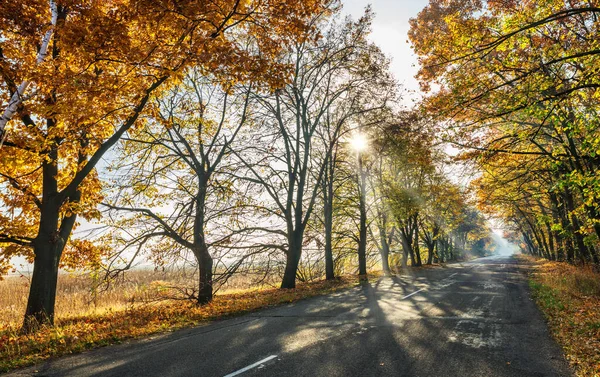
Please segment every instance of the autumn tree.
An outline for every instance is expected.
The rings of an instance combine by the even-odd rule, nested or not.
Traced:
[[[449,140],[463,148],[464,156],[477,164],[485,174],[479,185],[480,197],[492,199],[489,206],[482,202],[482,207],[494,211],[517,229],[533,252],[552,258],[567,256],[570,261],[576,254],[581,262],[598,262],[600,227],[597,175],[598,125],[594,120],[598,118],[597,37],[599,8],[595,2],[579,1],[562,2],[558,1],[544,2],[532,0],[517,2],[479,1],[433,1],[412,21],[410,36],[422,65],[419,76],[425,90],[435,82],[441,89],[425,99],[424,108],[431,113],[440,114],[439,120],[447,122]]]
[[[385,131],[391,160],[388,164],[388,176],[383,185],[383,191],[397,227],[399,237],[404,251],[402,261],[404,267],[409,256],[413,266],[420,266],[422,262],[420,253],[419,230],[419,218],[424,199],[425,178],[434,172],[435,168],[432,159],[432,148],[430,135],[416,115],[411,113],[401,115],[395,124],[390,125]]]
[[[40,322],[53,322],[57,275],[63,251],[80,216],[88,219],[98,217],[97,204],[101,201],[100,182],[94,168],[110,148],[133,127],[145,121],[142,116],[151,97],[181,78],[184,68],[194,65],[214,74],[232,76],[239,80],[266,81],[273,87],[281,86],[287,76],[287,66],[273,59],[289,42],[303,38],[312,27],[306,22],[313,14],[324,12],[324,1],[224,1],[220,2],[131,0],[86,3],[72,0],[58,1],[33,1],[3,2],[0,6],[0,41],[0,100],[3,113],[0,125],[4,130],[0,169],[3,208],[0,220],[0,240],[4,265],[15,255],[24,255],[35,263],[23,330],[31,330]],[[241,34],[256,47],[252,50],[239,43]],[[264,33],[265,26],[274,32]]]
[[[439,240],[452,230],[452,221],[455,215],[460,208],[465,205],[462,193],[459,188],[440,172],[436,171],[426,177],[423,202],[424,202],[423,208],[420,212],[419,220],[419,228],[420,236],[427,250],[427,264],[431,264],[435,261],[444,261]]]

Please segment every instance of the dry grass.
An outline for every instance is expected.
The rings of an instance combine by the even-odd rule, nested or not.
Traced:
[[[358,281],[356,277],[347,277],[331,282],[323,281],[301,284],[294,290],[281,290],[273,288],[259,287],[242,290],[253,280],[248,277],[240,277],[229,282],[210,304],[199,307],[186,301],[166,300],[154,300],[165,293],[164,286],[184,283],[185,276],[159,276],[153,271],[136,271],[125,280],[112,286],[107,291],[95,293],[90,290],[91,282],[89,277],[62,275],[60,279],[57,301],[56,326],[43,328],[34,334],[21,336],[17,331],[26,303],[28,284],[27,278],[12,277],[0,282],[0,373],[19,367],[33,364],[47,358],[68,354],[133,338],[195,325],[203,322],[257,310],[266,307],[291,302],[308,297],[325,294],[355,285]]]
[[[571,365],[575,368],[577,375],[583,377],[600,376],[600,274],[590,267],[577,267],[564,263],[551,262],[544,260],[534,260],[529,257],[528,262],[534,264],[535,270],[531,277],[530,283],[536,301],[544,313],[547,319],[554,336],[563,347],[567,358]]]
[[[100,315],[108,311],[119,311],[163,298],[171,293],[174,297],[177,292],[167,287],[193,287],[196,283],[196,277],[191,273],[184,271],[168,271],[164,272],[149,270],[133,270],[127,272],[109,285],[93,289],[97,284],[90,275],[60,273],[58,282],[56,308],[56,317],[60,319],[87,316]],[[0,282],[0,331],[20,325],[26,305],[29,288],[29,278],[25,276],[9,276]],[[277,282],[267,281],[257,285],[251,275],[235,275],[218,290],[217,294],[237,293],[274,286]]]

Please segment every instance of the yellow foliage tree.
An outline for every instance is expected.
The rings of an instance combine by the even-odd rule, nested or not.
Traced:
[[[95,167],[106,152],[130,129],[142,121],[148,99],[178,80],[186,68],[193,65],[213,75],[260,83],[271,88],[283,86],[288,74],[288,67],[277,62],[278,53],[294,42],[306,38],[312,28],[308,21],[315,13],[327,12],[327,0],[220,0],[208,2],[197,0],[27,0],[19,2],[1,2],[0,7],[0,129],[2,136],[0,155],[0,266],[6,269],[12,256],[25,255],[35,263],[23,330],[31,330],[39,323],[53,323],[57,275],[63,252],[79,215],[87,219],[99,217],[96,207],[102,198],[101,187]],[[72,251],[93,249],[73,247]]]

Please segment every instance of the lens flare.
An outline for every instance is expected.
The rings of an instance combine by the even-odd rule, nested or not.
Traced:
[[[360,133],[357,133],[353,135],[353,136],[350,140],[350,144],[352,148],[358,152],[361,152],[367,149],[368,145],[368,142],[365,135]]]

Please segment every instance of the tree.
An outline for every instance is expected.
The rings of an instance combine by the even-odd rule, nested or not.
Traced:
[[[419,246],[419,240],[418,221],[423,202],[425,182],[425,178],[434,171],[432,156],[431,138],[422,126],[423,124],[416,118],[415,114],[402,114],[394,125],[389,126],[385,133],[388,139],[391,160],[388,165],[389,175],[383,189],[396,224],[404,253],[401,263],[405,266],[410,255],[412,266],[418,266],[422,264]]]
[[[442,259],[437,251],[439,240],[449,228],[450,216],[464,204],[460,189],[439,172],[435,172],[426,178],[426,185],[424,191],[424,203],[423,208],[420,212],[419,223],[419,229],[421,233],[421,238],[427,248],[427,264],[432,264],[434,260],[442,261]]]
[[[222,171],[234,169],[227,158],[241,128],[248,126],[250,101],[252,91],[251,86],[239,85],[222,89],[215,78],[204,75],[197,69],[191,69],[183,81],[159,98],[154,105],[152,118],[141,127],[131,131],[113,169],[120,173],[116,179],[118,192],[110,203],[103,204],[112,210],[140,215],[133,219],[126,218],[125,225],[130,236],[135,228],[141,229],[126,240],[126,248],[137,247],[138,252],[154,238],[160,243],[159,247],[172,253],[177,249],[182,254],[191,253],[197,262],[199,277],[196,299],[199,304],[205,304],[213,299],[213,256],[218,247],[231,243],[240,233],[249,232],[257,228],[231,229],[226,223],[240,223],[237,214],[246,205],[235,192],[235,182],[229,181]],[[163,214],[165,204],[171,213]],[[221,219],[225,219],[225,224],[220,224]],[[210,228],[211,237],[206,236]]]
[[[218,76],[233,76],[240,80],[264,80],[272,86],[282,86],[288,70],[272,58],[292,40],[302,39],[311,28],[305,21],[317,13],[326,12],[322,1],[264,1],[182,2],[138,0],[84,4],[72,1],[45,2],[32,0],[18,3],[4,3],[0,6],[2,50],[0,54],[1,98],[6,123],[3,148],[0,152],[3,211],[0,221],[0,240],[4,261],[15,255],[25,255],[35,263],[23,330],[32,330],[38,323],[53,322],[58,267],[78,215],[91,219],[99,215],[96,206],[101,201],[100,184],[95,169],[97,163],[118,140],[139,122],[151,96],[178,80],[186,67],[196,65]],[[49,36],[47,58],[38,60],[40,34]],[[239,43],[241,33],[256,47],[249,50]],[[14,96],[21,98],[13,115],[7,114],[15,105]],[[30,83],[23,98],[19,83]],[[274,33],[264,33],[264,27],[269,27]],[[46,31],[49,19],[54,25]]]
[[[479,189],[481,198],[490,197],[493,204],[488,209],[497,211],[521,233],[531,251],[552,258],[565,255],[571,261],[576,254],[580,260],[597,262],[600,233],[600,212],[596,174],[600,161],[597,157],[598,143],[598,123],[590,120],[598,119],[598,65],[596,39],[599,9],[594,2],[574,1],[569,2],[528,0],[520,2],[475,1],[433,1],[411,24],[410,37],[423,66],[418,76],[426,89],[431,81],[442,86],[440,91],[428,97],[424,104],[426,111],[440,113],[440,120],[448,123],[448,139],[465,150],[464,158],[475,162],[484,173]]]
[[[245,151],[235,152],[247,170],[246,180],[262,187],[277,208],[270,213],[279,219],[284,227],[286,242],[285,247],[286,261],[281,288],[295,288],[296,274],[302,253],[305,231],[314,209],[320,192],[327,167],[342,132],[353,118],[374,108],[381,106],[380,102],[373,103],[369,97],[378,86],[389,89],[389,76],[386,72],[387,63],[379,50],[367,40],[372,15],[368,9],[364,17],[355,22],[348,18],[340,24],[333,23],[330,18],[319,17],[313,21],[324,30],[324,37],[318,41],[310,40],[297,44],[286,58],[286,62],[296,67],[290,84],[270,95],[259,98],[264,116],[265,133],[256,136]]]

